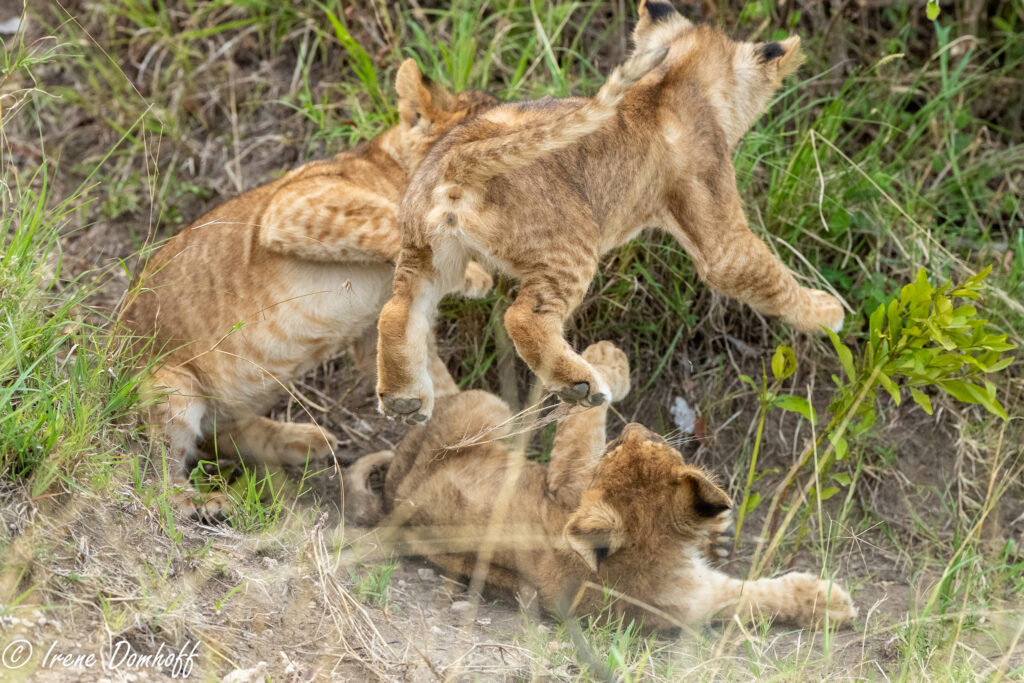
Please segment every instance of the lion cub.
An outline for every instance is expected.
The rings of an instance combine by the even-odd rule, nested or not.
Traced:
[[[499,440],[512,417],[508,406],[494,395],[472,390],[439,401],[432,421],[409,432],[394,454],[383,452],[363,457],[346,474],[346,491],[368,491],[364,478],[370,469],[390,462],[384,485],[384,536],[405,552],[424,556],[447,571],[467,577],[473,574],[478,552],[487,537],[496,543],[486,580],[497,587],[516,591],[524,584],[537,591],[542,605],[550,611],[563,611],[573,604],[578,614],[598,615],[606,604],[604,586],[614,590],[613,612],[659,629],[718,619],[766,615],[805,626],[823,622],[826,612],[834,624],[857,614],[845,589],[804,572],[744,583],[710,567],[722,533],[730,524],[731,500],[703,470],[685,463],[681,455],[658,436],[636,423],[625,427],[618,438],[605,445],[606,404],[572,414],[558,424],[549,465],[545,466],[511,454]],[[630,389],[626,355],[607,341],[587,347],[582,356],[599,372],[614,401],[623,397]],[[505,515],[496,520],[490,519],[502,500],[509,501]]]
[[[434,398],[425,355],[415,341],[428,325],[438,299],[457,280],[469,258],[479,259],[520,280],[518,296],[505,315],[506,329],[521,356],[548,388],[570,401],[596,406],[610,396],[592,367],[570,347],[563,335],[565,321],[583,299],[603,253],[626,242],[649,225],[672,233],[692,258],[701,277],[714,288],[804,330],[841,327],[844,312],[838,299],[822,291],[805,288],[746,224],[731,157],[741,137],[767,105],[778,86],[802,61],[798,37],[764,44],[734,42],[718,28],[693,24],[663,2],[641,2],[633,57],[615,72],[595,98],[550,99],[501,105],[449,133],[435,145],[411,180],[398,215],[403,239],[392,296],[379,317],[378,389],[381,411],[419,423],[430,417]],[[667,48],[663,61],[644,59]]]
[[[401,64],[396,81],[401,122],[379,136],[329,160],[307,163],[276,181],[250,191],[212,210],[169,241],[144,265],[120,318],[141,343],[153,338],[151,353],[164,354],[149,383],[153,393],[167,393],[166,399],[155,406],[149,423],[162,427],[168,442],[168,474],[182,484],[195,462],[200,443],[216,435],[217,446],[266,464],[292,464],[329,454],[337,439],[316,425],[273,421],[263,416],[291,381],[352,343],[357,353],[372,359],[376,318],[388,295],[400,241],[396,218],[398,204],[411,175],[435,140],[458,123],[498,103],[484,92],[453,93],[423,78],[413,59]],[[479,297],[491,287],[490,275],[471,262],[449,290]],[[436,353],[429,330],[416,341],[428,352],[431,378],[446,393],[457,388]]]

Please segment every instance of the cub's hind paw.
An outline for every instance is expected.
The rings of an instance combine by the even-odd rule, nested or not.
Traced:
[[[590,394],[590,383],[586,382],[580,382],[567,389],[557,392],[560,399],[568,403],[575,403],[587,407],[591,407],[603,404],[608,400],[606,394],[600,391]]]
[[[467,298],[474,299],[482,298],[488,293],[493,286],[493,278],[484,268],[474,261],[470,261],[467,265],[464,272],[464,281],[460,291],[461,295]]]
[[[379,394],[379,411],[388,417],[400,419],[407,424],[414,425],[425,423],[430,417],[430,412],[424,408],[424,402],[419,398],[412,397],[408,398],[403,398],[385,394]]]

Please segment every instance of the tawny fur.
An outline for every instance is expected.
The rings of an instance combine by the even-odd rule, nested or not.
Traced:
[[[716,27],[692,24],[663,2],[644,4],[634,34],[635,52],[594,98],[549,99],[498,106],[440,139],[413,177],[398,214],[403,238],[392,294],[379,319],[378,390],[381,411],[418,423],[430,417],[434,399],[425,356],[413,341],[429,325],[437,300],[472,257],[520,280],[519,294],[504,319],[519,354],[549,389],[569,400],[593,406],[607,399],[607,388],[563,337],[564,323],[584,297],[603,253],[629,240],[646,227],[656,226],[674,235],[692,258],[699,274],[711,287],[804,330],[840,329],[844,313],[838,300],[825,292],[799,286],[793,274],[747,226],[731,159],[740,138],[766,106],[785,75],[793,72],[802,60],[797,36],[775,44],[735,43]]]
[[[163,355],[149,383],[150,393],[167,395],[153,407],[150,423],[162,429],[168,442],[168,473],[175,482],[185,482],[202,441],[210,441],[215,431],[220,452],[236,453],[268,465],[300,463],[329,454],[337,439],[314,424],[273,421],[263,416],[289,383],[320,362],[337,356],[350,345],[357,366],[374,373],[375,319],[388,296],[400,242],[396,210],[411,175],[434,141],[456,124],[497,103],[491,96],[477,92],[454,94],[424,80],[413,60],[407,60],[398,71],[400,123],[381,135],[331,159],[305,164],[274,182],[248,192],[212,210],[173,238],[151,257],[134,284],[120,318],[141,343],[153,338],[149,351]],[[490,275],[471,262],[447,290],[479,297],[491,287]],[[457,388],[435,351],[429,329],[417,342],[426,349],[430,376],[444,394]]]
[[[827,611],[832,624],[849,619],[857,614],[848,594],[837,584],[803,573],[745,582],[711,568],[722,533],[729,524],[731,500],[702,469],[686,464],[680,454],[662,439],[638,424],[629,424],[615,440],[605,445],[606,404],[570,415],[558,424],[549,465],[545,466],[510,452],[500,440],[511,416],[507,405],[493,394],[471,391],[441,399],[431,422],[410,432],[394,454],[375,454],[357,462],[346,475],[347,489],[367,491],[364,478],[372,468],[390,461],[384,488],[385,518],[381,525],[386,548],[423,556],[448,571],[467,578],[473,576],[481,549],[494,545],[486,580],[495,587],[537,593],[544,608],[553,612],[598,615],[606,606],[605,594],[613,596],[611,613],[644,622],[648,627],[667,628],[738,616],[744,620],[761,614],[805,626],[823,622]],[[620,399],[630,388],[626,355],[607,341],[589,347],[583,355],[601,376],[613,399]]]

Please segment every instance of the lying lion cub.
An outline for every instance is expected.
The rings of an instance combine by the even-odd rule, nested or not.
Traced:
[[[744,582],[709,567],[721,535],[730,524],[730,499],[703,470],[687,464],[663,439],[638,424],[628,425],[616,439],[605,445],[606,404],[574,414],[559,422],[550,461],[547,467],[511,454],[498,440],[511,416],[507,405],[490,393],[470,391],[439,400],[434,418],[425,426],[412,429],[394,453],[382,452],[359,459],[346,475],[346,490],[356,494],[369,491],[364,478],[372,468],[389,463],[384,490],[384,534],[409,554],[422,555],[445,570],[469,577],[487,537],[497,543],[486,580],[497,587],[516,590],[524,583],[536,590],[545,609],[561,612],[573,604],[577,613],[597,615],[605,605],[603,586],[614,590],[613,612],[657,628],[673,627],[716,618],[770,616],[802,625],[821,623],[827,613],[834,624],[857,614],[845,589],[806,573],[791,573],[778,578]],[[630,388],[626,355],[607,341],[587,347],[582,356],[601,374],[614,399],[621,399]],[[495,520],[490,517],[507,501],[507,513]]]
[[[281,422],[263,417],[290,381],[353,344],[358,356],[372,358],[377,315],[388,295],[400,241],[396,220],[397,208],[410,176],[435,140],[458,123],[495,104],[497,100],[481,92],[452,93],[422,77],[413,59],[403,62],[396,77],[400,123],[374,139],[332,159],[308,163],[269,184],[250,191],[212,210],[164,245],[146,264],[120,317],[139,339],[155,338],[150,351],[165,354],[150,382],[153,391],[168,395],[154,410],[149,423],[162,426],[168,441],[168,475],[183,484],[196,459],[199,444],[216,434],[217,446],[266,464],[295,464],[330,453],[337,439],[314,424]],[[490,275],[471,262],[451,289],[472,297],[484,294],[491,286]],[[458,389],[435,352],[430,330],[417,341],[430,355],[430,375],[444,393]],[[222,499],[209,500],[205,512],[216,513]]]
[[[452,131],[437,143],[411,180],[399,213],[403,241],[391,298],[379,317],[378,389],[380,411],[417,423],[430,418],[434,399],[426,356],[415,342],[421,330],[427,329],[439,298],[461,274],[469,258],[480,260],[521,281],[517,298],[505,315],[506,329],[519,354],[548,389],[571,401],[593,406],[608,399],[608,389],[563,337],[565,322],[586,294],[602,255],[651,226],[670,232],[691,256],[699,274],[711,287],[804,330],[840,329],[844,317],[840,301],[825,292],[800,286],[790,271],[747,226],[731,157],[742,135],[765,108],[784,77],[802,62],[798,37],[762,44],[735,42],[716,27],[692,24],[664,1],[640,3],[640,18],[633,34],[635,52],[623,69],[667,48],[667,56],[646,75],[634,67],[632,79],[615,72],[595,98],[550,99],[501,105]]]

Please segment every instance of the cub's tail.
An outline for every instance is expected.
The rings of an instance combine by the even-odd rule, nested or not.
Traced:
[[[370,476],[377,468],[386,468],[396,455],[392,450],[385,450],[363,456],[357,460],[343,473],[344,493],[344,516],[347,523],[357,526],[366,527],[376,525],[383,516],[383,500],[370,486]]]
[[[635,54],[614,70],[597,94],[575,111],[563,117],[537,124],[528,118],[520,122],[512,122],[505,130],[485,138],[458,145],[449,152],[449,161],[445,175],[446,179],[461,184],[477,184],[527,165],[542,157],[564,148],[595,131],[615,116],[617,106],[630,87],[659,65],[668,53],[667,46]],[[485,115],[481,117],[494,122],[496,118]]]

